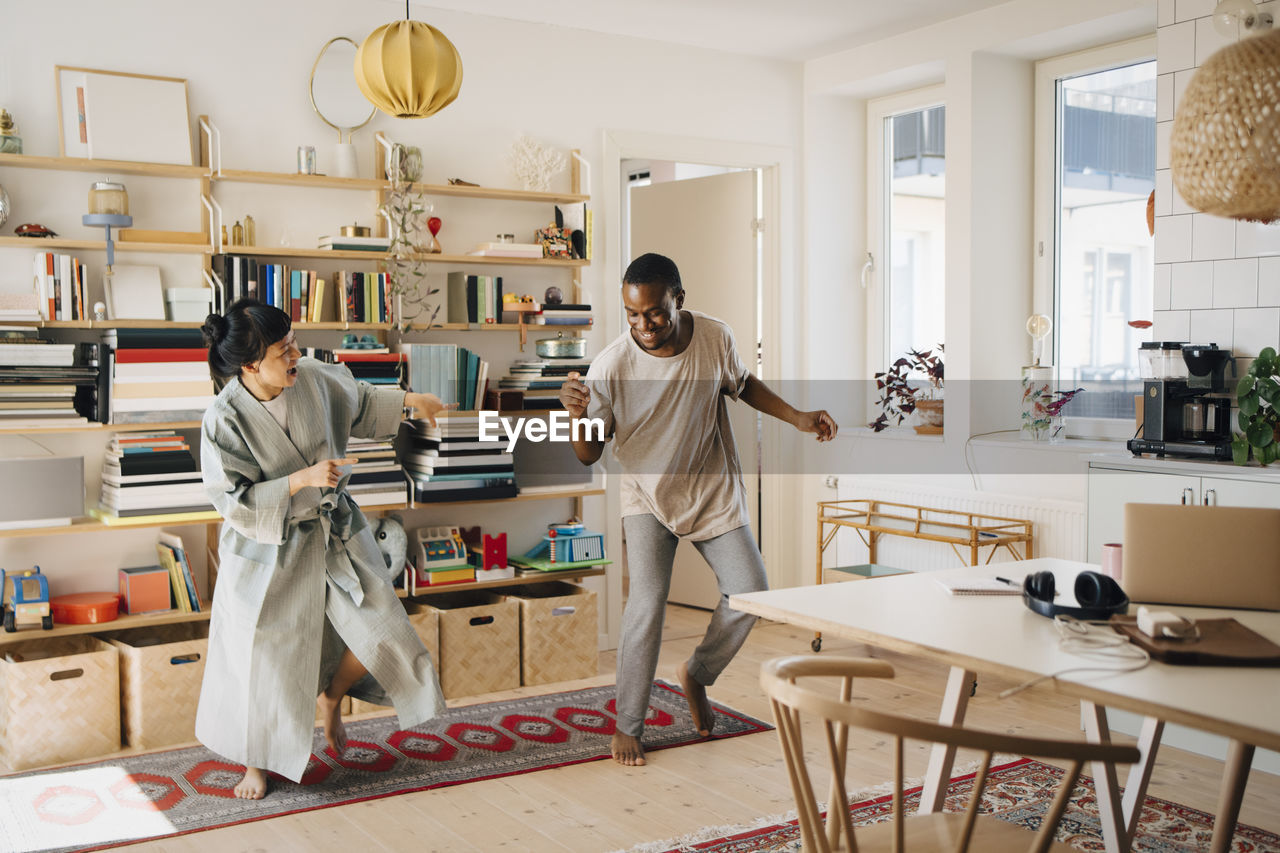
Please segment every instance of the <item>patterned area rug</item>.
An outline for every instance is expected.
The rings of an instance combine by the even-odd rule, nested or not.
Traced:
[[[328,753],[319,729],[308,771],[300,785],[276,778],[267,797],[257,802],[235,799],[231,792],[244,770],[203,748],[188,748],[0,778],[0,852],[100,849],[143,839],[176,835],[320,808],[596,760],[609,756],[610,737],[615,731],[614,686],[474,705],[452,710],[425,725],[399,732],[393,716],[346,723],[349,748],[340,760]],[[650,751],[702,741],[694,729],[680,688],[657,680],[646,724],[645,747]],[[771,730],[771,725],[713,702],[716,715],[714,739]]]
[[[1063,775],[1060,769],[1024,758],[991,769],[983,798],[982,812],[1037,830]],[[803,849],[794,812],[787,815],[764,818],[751,825],[711,827],[681,838],[638,845],[627,853],[795,853]],[[1192,853],[1208,850],[1213,826],[1213,815],[1150,796],[1144,803],[1133,853]],[[1080,777],[1058,830],[1057,839],[1083,851],[1105,851],[1091,777]],[[850,808],[855,826],[889,820],[892,815],[892,794],[878,791],[874,797],[865,792],[853,795]],[[1280,853],[1280,835],[1238,824],[1231,849],[1235,853]],[[967,806],[975,774],[953,778],[947,792],[946,811],[963,811]],[[905,800],[908,813],[918,807],[920,786],[908,790]]]

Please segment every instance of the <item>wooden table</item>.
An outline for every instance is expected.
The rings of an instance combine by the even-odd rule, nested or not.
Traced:
[[[955,726],[963,722],[971,686],[978,672],[992,673],[1019,682],[1090,663],[1061,649],[1053,622],[1026,609],[1019,596],[952,596],[935,580],[940,577],[993,576],[992,569],[968,568],[887,577],[874,582],[788,588],[730,596],[730,606],[736,610],[951,665],[939,720]],[[1094,773],[1104,839],[1109,853],[1129,850],[1165,723],[1176,723],[1225,736],[1230,741],[1211,848],[1212,853],[1227,853],[1255,747],[1280,750],[1280,668],[1175,666],[1154,662],[1139,671],[1123,673],[1094,671],[1065,673],[1045,682],[1047,688],[1080,701],[1088,740],[1105,743],[1110,736],[1106,713],[1109,706],[1145,716],[1139,742],[1143,760],[1132,768],[1121,800],[1115,769],[1095,766]],[[1167,607],[1192,618],[1232,617],[1276,643],[1280,641],[1280,613],[1202,608]],[[955,750],[934,746],[921,800],[921,811],[940,811],[951,772]],[[1019,563],[1020,572],[1054,571],[1057,589],[1071,591],[1076,573],[1098,566],[1043,557]],[[1073,604],[1068,591],[1060,603]]]

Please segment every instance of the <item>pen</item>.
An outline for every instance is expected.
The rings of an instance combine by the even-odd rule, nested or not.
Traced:
[[[1011,586],[1018,586],[1015,582],[1007,578],[999,576],[995,576],[995,580]]]

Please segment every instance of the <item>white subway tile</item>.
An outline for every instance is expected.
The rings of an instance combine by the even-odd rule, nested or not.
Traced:
[[[1155,263],[1175,263],[1191,261],[1192,215],[1160,217],[1156,219],[1155,249]]]
[[[1258,306],[1258,266],[1256,257],[1244,259],[1217,261],[1213,262],[1213,308],[1253,308]]]
[[[1196,20],[1195,59],[1195,63],[1197,67],[1203,64],[1207,58],[1222,48],[1234,43],[1238,40],[1237,35],[1221,36],[1214,27],[1212,17],[1205,17]]]
[[[1266,346],[1275,347],[1280,340],[1280,307],[1264,308],[1241,309],[1235,311],[1234,334],[1232,347],[1234,354],[1252,357],[1257,355]]]
[[[1230,309],[1217,309],[1213,310],[1191,311],[1189,323],[1189,343],[1214,343],[1223,348],[1233,347],[1234,317],[1236,312]]]
[[[1157,5],[1157,19],[1156,23],[1157,27],[1163,27],[1175,23],[1176,19],[1175,0],[1158,0]]]
[[[1166,169],[1170,167],[1170,140],[1173,122],[1168,120],[1167,122],[1157,122],[1155,128],[1155,169]]]
[[[1155,204],[1154,211],[1156,216],[1168,216],[1172,214],[1172,201],[1175,194],[1170,171],[1166,169],[1158,169],[1155,174]]]
[[[1157,78],[1156,122],[1172,120],[1174,115],[1173,107],[1174,103],[1173,95],[1174,75],[1170,74],[1160,74]]]
[[[1175,0],[1175,22],[1181,22],[1211,15],[1216,5],[1216,0]]]
[[[1158,311],[1170,309],[1171,279],[1172,266],[1168,264],[1158,264],[1154,266],[1153,285],[1153,309]]]
[[[1266,257],[1258,259],[1259,266],[1258,301],[1259,306],[1280,306],[1280,257]]]
[[[1174,183],[1172,194],[1172,206],[1171,215],[1181,215],[1195,213],[1195,209],[1184,199]]]
[[[1176,116],[1177,106],[1181,101],[1188,84],[1194,73],[1194,69],[1188,70],[1181,70],[1174,73],[1173,95],[1175,116]]]
[[[1196,26],[1194,22],[1188,21],[1157,29],[1157,68],[1160,73],[1174,72],[1195,67],[1195,40]]]
[[[1154,311],[1152,334],[1152,340],[1167,341],[1188,341],[1190,336],[1189,328],[1191,311]]]
[[[1171,273],[1170,309],[1209,309],[1213,307],[1213,264],[1209,262],[1173,263]]]
[[[1265,224],[1254,222],[1241,221],[1236,223],[1236,234],[1237,238],[1236,257],[1242,257],[1273,255],[1280,255],[1280,223]]]
[[[1193,218],[1192,237],[1192,260],[1206,260],[1227,259],[1236,257],[1236,221],[1208,214],[1195,214]]]

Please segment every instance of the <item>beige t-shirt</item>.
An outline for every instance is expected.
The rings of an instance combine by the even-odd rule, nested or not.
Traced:
[[[698,312],[686,311],[693,321],[693,337],[684,352],[672,357],[656,357],[637,345],[628,329],[593,360],[585,381],[592,394],[586,417],[603,419],[614,455],[622,470],[620,492],[623,516],[651,513],[673,533],[697,541],[713,538],[750,523],[740,463],[728,414],[726,397],[737,399],[749,375],[738,354],[731,329],[721,321]]]

